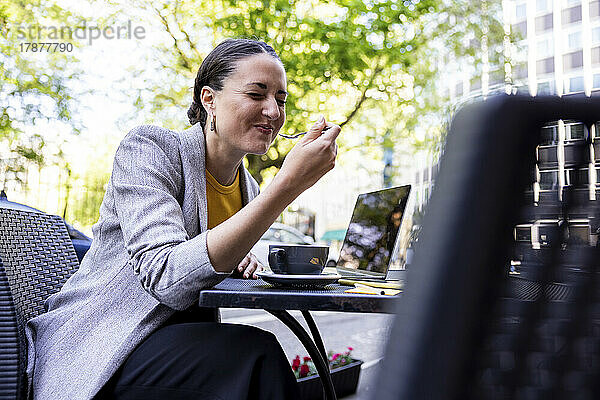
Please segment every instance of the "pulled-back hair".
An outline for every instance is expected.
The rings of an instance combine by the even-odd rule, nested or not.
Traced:
[[[246,57],[258,54],[264,53],[268,54],[281,61],[273,48],[262,41],[258,41],[247,39],[227,39],[215,47],[204,59],[199,69],[195,80],[193,94],[193,101],[187,113],[191,125],[193,125],[199,122],[204,128],[207,118],[207,113],[201,102],[201,91],[204,86],[208,86],[217,92],[223,89],[223,80],[235,70],[235,63]]]

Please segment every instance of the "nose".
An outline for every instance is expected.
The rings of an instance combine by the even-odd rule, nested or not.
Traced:
[[[276,99],[274,97],[272,98],[267,98],[267,99],[264,104],[263,109],[263,115],[267,117],[267,118],[271,120],[275,120],[279,118],[281,114],[279,108],[279,106]]]

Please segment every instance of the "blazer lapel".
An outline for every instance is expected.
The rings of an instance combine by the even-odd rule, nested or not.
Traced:
[[[182,163],[185,186],[183,212],[186,229],[190,237],[194,237],[207,229],[208,223],[206,192],[205,163],[205,146],[203,133],[199,123],[198,123],[180,133]]]
[[[181,151],[183,167],[183,171],[186,190],[184,196],[184,204],[183,208],[184,218],[186,222],[186,229],[191,238],[208,229],[208,223],[206,189],[205,159],[205,140],[202,128],[198,123],[183,131],[180,136],[181,140]],[[240,188],[242,195],[242,202],[244,206],[252,199],[258,195],[258,191],[254,187],[257,183],[251,184],[255,181],[241,162],[239,169],[240,177]],[[187,189],[191,186],[192,190]]]
[[[242,203],[244,206],[249,203],[249,201],[258,195],[258,192],[255,191],[252,184],[250,184],[251,180],[255,180],[244,166],[242,161],[239,168],[240,180],[240,187],[242,195]]]

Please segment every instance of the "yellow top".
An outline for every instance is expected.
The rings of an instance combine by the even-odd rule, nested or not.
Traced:
[[[208,228],[211,229],[223,222],[233,215],[242,208],[242,198],[239,181],[239,169],[232,184],[227,186],[221,185],[206,169],[207,186],[206,184],[207,194],[208,218]]]

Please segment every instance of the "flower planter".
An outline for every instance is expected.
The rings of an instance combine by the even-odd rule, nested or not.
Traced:
[[[343,366],[331,370],[331,375],[336,394],[338,398],[352,394],[356,392],[360,373],[360,369],[363,362],[360,360],[353,360],[352,362]],[[319,400],[323,399],[323,387],[320,379],[317,374],[297,379],[300,391],[300,398],[303,400]]]

